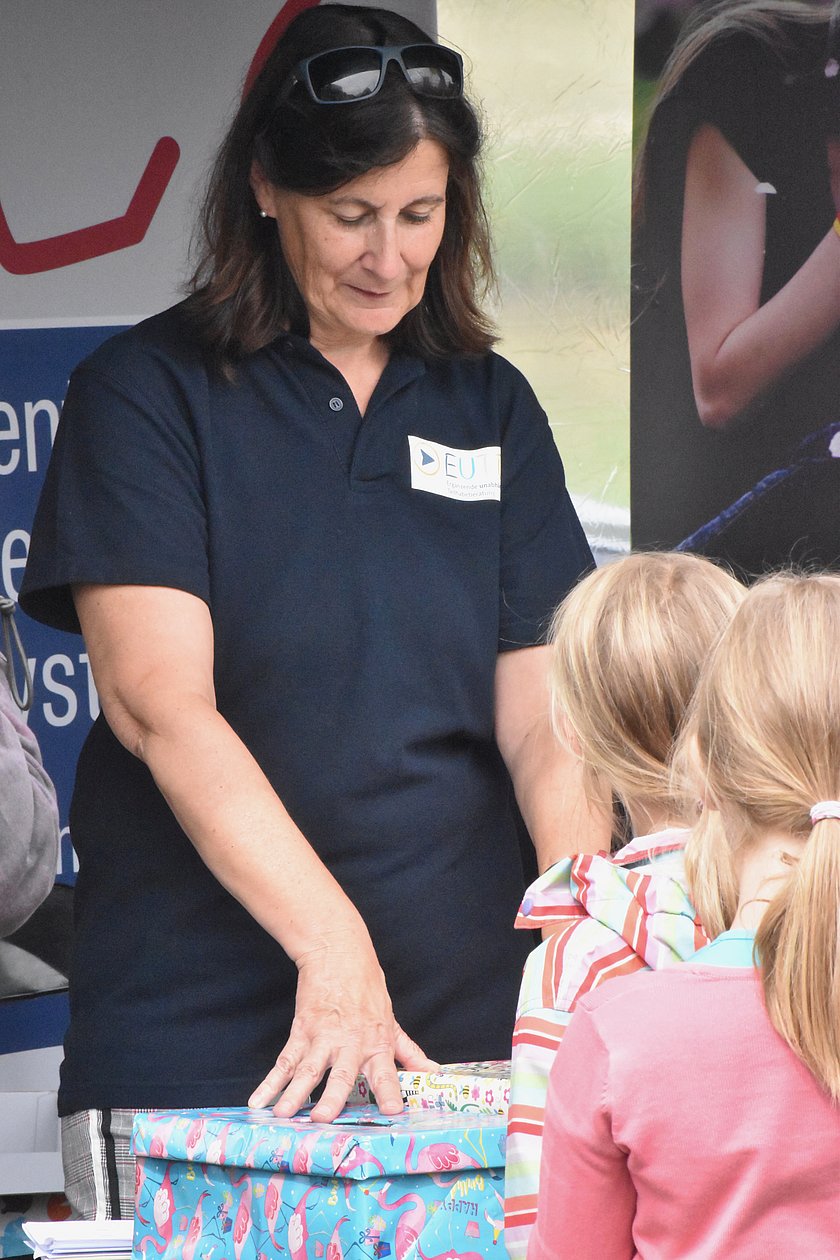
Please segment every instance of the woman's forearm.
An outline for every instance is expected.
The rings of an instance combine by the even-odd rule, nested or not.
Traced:
[[[781,290],[732,329],[718,347],[692,357],[692,378],[699,415],[704,424],[712,428],[724,428],[753,402],[826,341],[840,324],[840,237],[832,228],[800,269]]]
[[[256,761],[214,707],[200,698],[171,703],[166,718],[144,733],[138,750],[177,819],[212,873],[295,961],[340,932],[367,933],[361,917],[286,811]]]
[[[760,299],[765,257],[766,201],[773,193],[760,191],[757,179],[715,127],[704,125],[694,135],[688,152],[682,232],[682,292],[695,398],[701,422],[712,428],[723,428],[818,347],[840,326],[840,237],[827,222],[825,236],[787,284],[762,306]]]
[[[558,741],[550,726],[547,676],[549,647],[541,646],[500,654],[496,670],[496,738],[514,787],[517,803],[535,847],[540,873],[562,857],[579,852],[596,852],[610,847],[611,802],[605,802],[603,808],[588,799],[583,782],[583,768],[580,759]]]
[[[217,709],[213,681],[213,631],[208,606],[183,590],[132,586],[82,586],[73,591],[104,715],[118,740],[145,763],[183,829],[215,876],[296,961],[336,933],[354,932],[361,948],[373,951],[360,916],[288,814],[252,754]]]

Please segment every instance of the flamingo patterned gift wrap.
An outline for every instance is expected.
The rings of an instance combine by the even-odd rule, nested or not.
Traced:
[[[279,1120],[268,1110],[233,1109],[139,1114],[134,1121],[134,1149],[137,1156],[134,1249],[136,1260],[415,1260],[507,1260],[502,1233],[505,1131],[504,1116],[444,1111],[412,1111],[386,1118],[371,1106],[351,1106],[330,1124],[312,1122],[305,1112],[291,1120]]]
[[[443,1065],[435,1072],[415,1072],[404,1070],[398,1072],[404,1104],[410,1110],[440,1110],[507,1115],[509,1098],[511,1065],[510,1060],[486,1060]],[[365,1079],[360,1076],[348,1101],[352,1104],[373,1101]]]

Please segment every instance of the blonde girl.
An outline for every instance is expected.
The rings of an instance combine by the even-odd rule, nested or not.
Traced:
[[[643,553],[627,556],[590,574],[570,592],[555,615],[550,636],[552,717],[555,733],[580,759],[585,787],[593,807],[617,800],[634,838],[613,855],[585,853],[558,861],[529,888],[516,923],[521,928],[542,928],[545,939],[526,961],[514,1033],[506,1176],[506,1246],[512,1260],[523,1258],[536,1212],[543,1115],[549,1075],[557,1047],[579,996],[610,979],[687,958],[707,939],[686,891],[682,853],[697,806],[673,796],[668,761],[702,666],[744,592],[727,570],[697,556],[668,553]]]
[[[746,595],[703,673],[682,739],[678,764],[691,767],[687,788],[701,791],[708,819],[690,840],[687,862],[692,896],[716,939],[683,966],[633,979],[581,1000],[557,1059],[549,1090],[538,1218],[528,1259],[643,1256],[674,1257],[835,1256],[840,1238],[840,796],[840,674],[836,661],[840,627],[840,577],[784,575],[767,578]]]
[[[684,802],[673,798],[669,762],[674,740],[692,697],[702,664],[744,591],[727,570],[695,555],[672,553],[637,553],[595,571],[575,587],[556,611],[550,636],[552,647],[550,681],[553,725],[558,739],[571,745],[582,761],[585,779],[593,804],[612,793],[624,807],[635,838],[685,823]]]

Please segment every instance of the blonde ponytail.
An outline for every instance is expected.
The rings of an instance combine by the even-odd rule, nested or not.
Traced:
[[[695,825],[685,853],[685,865],[686,877],[698,917],[712,939],[730,927],[738,906],[738,882],[734,857],[719,813],[706,807]]]
[[[836,1101],[840,1101],[840,952],[838,936],[838,908],[840,904],[840,821],[832,819],[815,823],[810,838],[783,889],[771,902],[756,934],[756,951],[760,960],[767,1011],[775,1028]]]
[[[711,931],[730,926],[734,912],[733,891],[741,846],[768,833],[805,840],[798,861],[790,857],[790,872],[767,907],[755,940],[768,1014],[775,1028],[835,1100],[840,1100],[840,821],[830,817],[811,824],[810,809],[816,803],[840,798],[840,672],[836,661],[840,632],[840,576],[777,574],[759,582],[748,592],[721,638],[700,681],[687,721],[676,765],[695,766],[689,789],[696,790],[698,777],[712,814],[691,836],[686,858],[691,890],[702,921]],[[715,808],[726,820],[726,836],[714,816]]]

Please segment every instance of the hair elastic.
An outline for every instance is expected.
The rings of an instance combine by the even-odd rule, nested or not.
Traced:
[[[819,801],[810,808],[810,817],[812,826],[818,822],[827,819],[836,819],[840,820],[840,801],[836,800]]]

